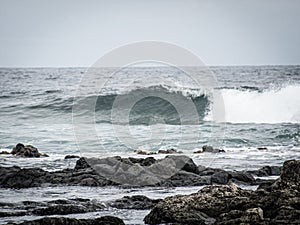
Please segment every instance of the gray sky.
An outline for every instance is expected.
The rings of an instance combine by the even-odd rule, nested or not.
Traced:
[[[89,66],[105,53],[115,47],[135,41],[150,40],[166,41],[177,44],[194,52],[207,64],[212,65],[294,64],[300,64],[300,0],[208,0],[204,1],[200,0],[121,0],[117,1],[85,0],[0,0],[0,67],[65,66]]]

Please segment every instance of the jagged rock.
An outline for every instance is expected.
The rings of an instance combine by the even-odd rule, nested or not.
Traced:
[[[169,155],[162,159],[156,159],[152,157],[142,158],[122,158],[119,156],[103,158],[81,158],[77,160],[74,169],[65,169],[60,171],[50,172],[36,168],[22,169],[18,167],[0,167],[0,187],[11,188],[22,188],[35,187],[47,184],[56,185],[60,184],[67,185],[98,186],[116,185],[131,186],[189,186],[214,184],[227,184],[231,182],[244,183],[252,185],[264,183],[265,180],[254,179],[249,171],[225,171],[221,169],[207,168],[200,165],[198,166],[194,163],[192,159],[184,155]],[[272,175],[278,172],[275,167],[263,167],[268,169],[268,174]]]
[[[260,177],[267,176],[279,176],[281,173],[282,167],[280,166],[265,166],[255,171],[249,171],[250,173],[255,174],[255,175]]]
[[[143,150],[137,150],[133,151],[137,154],[144,155],[152,155],[157,153],[154,152],[150,152]]]
[[[300,160],[289,160],[284,162],[281,175],[279,179],[271,186],[272,190],[292,189],[296,190],[300,192]]]
[[[136,209],[141,210],[150,209],[154,207],[161,199],[149,199],[148,197],[141,195],[137,195],[133,196],[124,196],[123,198],[115,200],[115,201],[109,204],[112,207],[120,209]]]
[[[19,143],[12,149],[11,154],[24,157],[48,157],[48,155],[46,154],[39,153],[37,148],[31,145],[25,145],[21,143]]]
[[[80,156],[74,155],[66,155],[64,159],[69,159],[80,158]]]
[[[268,148],[266,147],[257,147],[258,150],[268,150]]]
[[[182,154],[183,152],[182,151],[178,151],[172,148],[171,149],[163,150],[158,150],[158,154]]]
[[[184,224],[184,223],[193,224],[205,224],[209,222],[213,222],[215,217],[219,216],[222,213],[229,212],[232,208],[237,208],[246,203],[250,195],[251,191],[241,189],[236,186],[207,186],[202,189],[197,193],[185,196],[186,195],[177,195],[172,197],[168,197],[157,204],[145,218],[144,221],[148,224],[173,223]],[[235,197],[234,201],[231,200]]]
[[[218,218],[216,222],[213,224],[218,225],[224,225],[239,224],[243,224],[260,225],[267,224],[264,220],[263,214],[263,210],[260,208],[251,208],[244,211],[238,210],[231,210],[230,212],[221,214]]]
[[[211,179],[212,183],[219,184],[226,184],[228,183],[230,178],[231,178],[231,176],[228,172],[224,171],[220,171],[215,173],[211,176]]]
[[[225,150],[216,148],[211,147],[213,146],[204,145],[202,148],[202,152],[209,152],[214,153],[225,152]],[[201,153],[200,151],[199,153]]]
[[[10,152],[6,151],[1,151],[0,154],[12,154]]]
[[[252,185],[250,184],[255,184],[255,179],[252,175],[252,174],[246,171],[231,171],[233,172],[229,172],[232,181],[237,183],[241,182],[242,183],[248,184]]]
[[[300,168],[300,160],[291,160],[284,162],[280,178],[265,188],[260,188],[256,191],[244,190],[234,185],[214,186],[209,186],[205,187],[196,193],[189,195],[178,195],[164,199],[158,203],[144,219],[147,224],[171,223],[180,224],[205,224],[212,223],[220,225],[231,224],[300,224]]]

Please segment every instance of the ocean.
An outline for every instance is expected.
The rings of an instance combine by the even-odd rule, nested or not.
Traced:
[[[37,167],[51,171],[72,168],[77,159],[65,160],[64,155],[97,156],[101,157],[114,155],[138,157],[133,151],[139,148],[148,152],[173,148],[191,157],[197,164],[229,170],[238,170],[257,169],[266,165],[280,165],[287,159],[300,159],[300,66],[218,66],[209,68],[213,75],[217,84],[212,87],[222,98],[222,121],[214,121],[214,110],[218,110],[214,96],[204,85],[196,84],[179,69],[167,66],[131,67],[120,70],[112,77],[110,68],[102,69],[98,75],[99,79],[105,78],[105,83],[100,88],[95,80],[82,84],[89,68],[0,68],[0,149],[9,151],[18,143],[30,144],[37,147],[39,151],[51,156],[47,158],[19,158],[9,155],[0,155],[0,164],[4,166]],[[41,187],[21,190],[0,189],[0,202],[16,202],[28,199],[39,201],[75,197],[88,197],[105,201],[119,197],[141,193],[152,198],[160,198],[180,193],[191,193],[196,191],[198,187],[170,188],[150,188],[130,189],[78,187]],[[109,209],[103,212],[89,213],[88,218],[100,215],[117,215],[127,223],[142,223],[142,219],[150,211],[124,210]],[[179,104],[192,103],[197,111],[190,116],[186,116],[166,99],[177,99]],[[193,152],[201,149],[203,145],[210,145],[227,151],[219,154],[211,153],[193,154]],[[74,111],[74,107],[79,101],[82,106],[94,103],[94,115],[84,111]],[[121,113],[130,98],[139,99],[125,116]],[[0,222],[19,221],[37,217],[21,217],[1,218]],[[76,136],[76,121],[83,122],[81,133],[86,134],[83,138]],[[195,75],[200,71],[196,68],[189,68]],[[79,87],[85,91],[85,95],[78,91]],[[77,214],[78,218],[88,216]],[[90,133],[92,127],[95,135]],[[120,105],[114,105],[118,100]],[[186,119],[182,124],[182,118]]]

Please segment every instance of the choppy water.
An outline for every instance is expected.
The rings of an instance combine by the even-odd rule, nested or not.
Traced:
[[[211,91],[193,81],[181,71],[170,67],[132,67],[121,70],[111,78],[110,68],[102,69],[96,77],[106,80],[105,84],[101,89],[93,79],[83,87],[86,95],[78,95],[78,87],[88,68],[0,68],[0,146],[2,150],[10,149],[18,142],[35,145],[41,152],[49,154],[49,158],[30,159],[16,158],[10,156],[0,155],[0,163],[5,166],[18,165],[24,167],[38,167],[48,170],[56,170],[74,166],[75,160],[63,160],[65,154],[76,154],[85,156],[108,155],[135,156],[133,150],[137,148],[152,151],[159,149],[174,148],[181,150],[194,159],[196,163],[208,166],[229,169],[252,169],[267,165],[280,165],[285,160],[295,158],[300,160],[300,100],[300,66],[248,66],[244,67],[213,67],[209,69],[216,75],[217,84],[214,88],[222,97],[224,106],[223,121],[214,122],[213,112],[217,107]],[[90,104],[96,98],[93,124],[86,123],[86,136],[78,141],[74,134],[74,125],[71,120],[74,101]],[[116,99],[128,99],[142,96],[147,96],[135,104],[127,118],[131,130],[126,130],[126,125],[119,114],[114,121],[111,113],[115,106]],[[154,92],[171,99],[178,99],[179,103],[194,103],[197,114],[182,124],[182,116],[175,106],[169,103],[166,99],[155,97]],[[228,151],[224,154],[213,154],[209,153],[198,155],[191,154],[195,150],[206,144],[220,147]],[[124,211],[122,215],[126,222],[133,223],[142,218],[129,214],[134,212]],[[0,196],[8,201],[15,201],[14,197],[8,194],[12,190],[0,189]],[[51,196],[45,188],[38,191],[43,197],[36,197],[38,201]],[[90,126],[95,127],[97,139],[89,134]],[[202,73],[196,68],[188,68],[195,75]],[[106,199],[115,194],[110,192],[99,197]],[[74,193],[85,195],[84,187]],[[83,112],[81,118],[88,118],[89,112]],[[175,193],[171,190],[162,190],[170,194],[178,193],[176,188]],[[91,198],[97,198],[97,191],[91,193]],[[58,192],[64,193],[64,187],[59,187]],[[122,106],[118,105],[117,112],[122,112]],[[267,147],[267,150],[256,150],[262,146]],[[68,198],[67,193],[58,196]],[[138,191],[147,193],[148,189]],[[120,197],[124,193],[120,190]],[[128,191],[134,193],[133,189]],[[189,187],[185,191],[189,192]]]

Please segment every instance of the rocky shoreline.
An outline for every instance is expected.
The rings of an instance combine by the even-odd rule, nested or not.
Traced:
[[[227,184],[234,183],[238,184],[257,185],[271,181],[261,178],[268,176],[279,176],[281,171],[281,167],[275,166],[265,166],[258,170],[246,171],[227,171],[220,169],[205,167],[195,164],[192,159],[182,155],[168,155],[162,159],[156,159],[152,157],[142,158],[122,158],[118,156],[103,158],[82,158],[78,159],[74,168],[51,172],[36,168],[21,168],[17,166],[7,167],[0,166],[0,187],[5,188],[21,188],[38,187],[44,185],[70,185],[93,186],[117,186],[126,187],[135,186],[144,187],[148,186],[165,187],[194,186],[218,184]]]
[[[300,161],[292,160],[284,162],[283,166],[265,166],[257,170],[245,171],[228,171],[196,165],[192,159],[182,154],[168,154],[165,158],[157,159],[153,157],[139,158],[130,157],[124,158],[118,156],[103,158],[79,158],[74,168],[51,172],[37,168],[4,167],[0,166],[0,188],[22,189],[31,187],[73,186],[108,187],[113,186],[121,188],[170,187],[206,186],[196,193],[188,195],[177,195],[163,199],[151,199],[142,195],[124,196],[113,201],[98,201],[86,198],[58,199],[44,202],[24,201],[17,203],[5,203],[5,199],[0,202],[0,217],[13,217],[32,216],[44,217],[39,219],[20,223],[25,225],[46,224],[112,224],[125,224],[122,220],[116,217],[108,216],[86,219],[77,219],[62,216],[76,214],[83,214],[91,212],[100,212],[108,208],[135,210],[152,210],[144,219],[145,224],[216,224],[220,225],[231,224],[300,224]],[[242,189],[237,185],[255,185],[259,187],[255,191]],[[277,180],[269,179],[268,176],[280,176]],[[69,156],[65,159],[76,158],[78,156]]]

